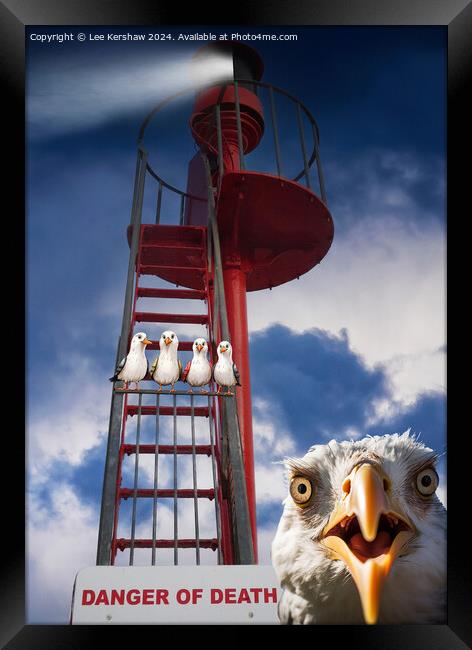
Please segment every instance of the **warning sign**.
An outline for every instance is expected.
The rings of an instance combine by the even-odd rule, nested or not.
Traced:
[[[277,605],[281,592],[274,570],[269,566],[222,566],[90,567],[79,572],[75,580],[72,608],[72,624],[152,624],[179,623],[226,624],[278,623]]]

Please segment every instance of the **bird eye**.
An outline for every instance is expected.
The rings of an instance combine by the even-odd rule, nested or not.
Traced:
[[[174,335],[171,335],[171,339],[174,339]]]
[[[433,468],[428,468],[419,472],[416,477],[416,486],[419,493],[424,496],[431,496],[436,490],[438,486],[439,480],[438,476],[436,472]]]
[[[292,498],[298,505],[302,507],[306,507],[312,496],[313,488],[310,480],[302,476],[296,476],[291,479],[290,485],[290,493]]]

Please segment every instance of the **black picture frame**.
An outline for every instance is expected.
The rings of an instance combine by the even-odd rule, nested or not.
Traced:
[[[453,233],[466,219],[471,206],[466,193],[470,183],[470,163],[463,163],[464,141],[468,128],[467,79],[471,72],[472,46],[472,5],[467,0],[354,0],[348,3],[340,0],[238,2],[225,19],[215,12],[215,3],[186,5],[185,13],[177,3],[133,0],[0,0],[0,57],[3,97],[2,143],[7,175],[2,175],[4,206],[7,198],[10,206],[3,211],[4,249],[17,251],[10,262],[4,262],[6,297],[3,322],[22,336],[20,324],[24,315],[24,267],[21,263],[25,239],[25,162],[24,157],[25,25],[181,25],[184,13],[186,25],[235,25],[444,25],[448,33],[447,213],[452,225],[448,229],[449,251]],[[450,650],[469,647],[472,637],[469,575],[470,553],[462,522],[467,519],[467,480],[470,462],[462,450],[467,428],[459,425],[459,429],[449,431],[448,457],[448,612],[446,625],[374,626],[319,626],[313,638],[313,629],[302,628],[313,643],[333,642],[354,647],[392,649],[422,648]],[[8,467],[10,479],[4,474],[3,507],[4,522],[2,540],[4,546],[0,601],[0,642],[9,650],[23,648],[48,649],[93,647],[95,643],[120,645],[131,631],[120,625],[111,627],[25,625],[25,590],[24,445],[21,427],[10,425],[3,432],[4,471]],[[13,413],[15,423],[20,422],[19,414],[27,403],[20,386],[25,385],[25,368],[15,359],[16,376],[7,382],[15,388],[4,392],[3,414]],[[452,284],[454,268],[461,258],[456,252],[448,261],[448,287]],[[290,628],[278,628],[277,634],[290,634]],[[155,643],[159,637],[155,629],[151,630]],[[139,640],[147,630],[140,629]],[[453,392],[452,403],[458,401]]]

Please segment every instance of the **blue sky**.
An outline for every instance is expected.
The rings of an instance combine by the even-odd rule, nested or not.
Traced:
[[[260,549],[261,561],[269,562],[269,547],[281,512],[285,489],[280,461],[286,455],[304,454],[310,445],[331,439],[412,430],[437,451],[445,451],[444,306],[445,242],[445,30],[441,28],[269,28],[265,32],[297,33],[297,42],[253,42],[265,62],[264,80],[297,95],[314,113],[321,131],[321,155],[335,231],[333,246],[322,264],[299,280],[273,290],[248,295]],[[100,495],[111,389],[109,384],[119,331],[128,255],[125,233],[131,206],[137,129],[151,107],[185,81],[185,63],[198,47],[195,43],[43,43],[27,40],[28,109],[27,192],[29,539],[30,622],[66,622],[73,578],[81,567],[94,564]],[[184,187],[187,163],[194,152],[190,135],[181,128],[190,106],[184,103],[164,116],[164,129],[152,131],[151,160],[175,182]],[[297,164],[290,129],[282,143],[287,169]],[[270,168],[269,140],[264,140],[251,162]],[[146,197],[145,218],[149,219],[153,196]],[[34,28],[29,33],[54,33],[52,29]],[[165,218],[171,220],[175,207],[169,204]],[[196,30],[173,27],[172,34]],[[142,32],[135,28],[112,30]]]

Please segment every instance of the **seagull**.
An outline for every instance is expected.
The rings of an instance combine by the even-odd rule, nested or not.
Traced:
[[[241,386],[239,372],[235,364],[232,359],[232,345],[227,341],[221,341],[217,347],[218,360],[213,370],[213,377],[219,387],[217,392],[220,393],[222,387],[227,387],[227,395],[232,395],[230,388],[232,386]]]
[[[280,621],[285,624],[410,624],[439,624],[445,622],[446,570],[446,510],[436,494],[439,478],[435,467],[438,456],[408,431],[401,434],[368,437],[355,441],[331,441],[327,444],[312,446],[302,458],[285,459],[289,482],[289,492],[272,546],[272,562],[284,591],[278,607]]]
[[[188,362],[182,374],[182,381],[186,382],[192,387],[202,387],[210,382],[212,375],[212,370],[211,365],[207,358],[208,350],[208,344],[204,338],[196,338],[192,346],[193,352],[193,359]],[[209,391],[201,390],[203,394],[207,393]],[[187,392],[192,393],[192,388]]]
[[[123,358],[116,368],[114,376],[108,379],[113,382],[120,380],[124,381],[124,390],[126,390],[128,383],[135,383],[137,391],[139,388],[139,381],[145,377],[149,369],[147,359],[145,355],[145,347],[152,342],[147,339],[147,335],[143,332],[139,332],[132,337],[130,348],[127,356]]]
[[[182,366],[177,354],[179,342],[177,335],[171,331],[164,331],[159,340],[160,353],[154,361],[151,367],[151,375],[155,381],[159,384],[159,392],[161,392],[163,385],[172,385],[171,392],[175,392],[174,385],[180,378],[182,370]]]

